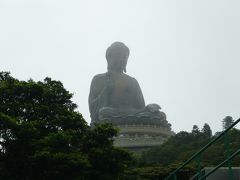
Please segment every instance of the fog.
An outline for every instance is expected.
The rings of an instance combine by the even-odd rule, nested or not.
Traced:
[[[82,113],[85,119],[90,122],[88,107],[88,98],[91,80],[95,74],[107,72],[107,65],[105,57],[105,51],[110,44],[115,41],[124,42],[130,49],[130,55],[126,73],[137,79],[142,89],[146,104],[153,103],[159,104],[167,115],[167,119],[176,133],[182,130],[190,131],[195,123],[201,128],[204,123],[208,123],[214,132],[222,129],[221,120],[228,115],[236,119],[240,117],[240,81],[239,77],[240,57],[240,26],[239,22],[240,14],[240,2],[236,0],[175,0],[171,1],[165,0],[128,0],[114,1],[110,0],[94,1],[90,0],[86,1],[74,0],[67,1],[47,0],[36,1],[32,0],[0,0],[0,71],[10,71],[14,77],[23,80],[33,79],[37,81],[42,80],[47,76],[60,80],[69,91],[74,93],[73,101],[78,104],[78,111]]]

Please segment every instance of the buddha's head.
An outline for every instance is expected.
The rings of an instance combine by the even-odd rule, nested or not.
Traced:
[[[106,52],[106,57],[108,64],[108,71],[112,71],[122,73],[123,71],[126,72],[126,67],[129,55],[129,49],[124,43],[120,42],[115,42],[109,47],[108,48]]]

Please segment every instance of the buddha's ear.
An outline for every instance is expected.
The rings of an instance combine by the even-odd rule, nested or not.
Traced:
[[[126,74],[126,68],[125,66],[124,71]]]

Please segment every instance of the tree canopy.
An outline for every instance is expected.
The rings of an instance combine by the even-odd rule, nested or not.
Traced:
[[[225,130],[231,126],[234,122],[233,118],[231,116],[227,116],[222,120],[222,124],[223,130]]]
[[[73,94],[67,91],[61,82],[47,78],[42,81],[36,82],[32,80],[26,81],[21,81],[12,77],[9,73],[1,72],[0,75],[0,179],[20,179],[34,179],[61,179],[113,179],[119,177],[123,171],[128,165],[131,159],[130,155],[126,151],[113,147],[113,137],[117,135],[117,130],[113,128],[110,124],[100,124],[90,128],[80,113],[76,111],[77,105],[71,101]]]

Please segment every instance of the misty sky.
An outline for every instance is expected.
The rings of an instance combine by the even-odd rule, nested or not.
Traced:
[[[235,119],[240,118],[240,0],[94,0],[64,0],[0,0],[0,71],[10,71],[13,76],[21,80],[27,80],[31,78],[37,81],[42,80],[48,76],[61,81],[68,90],[74,93],[73,101],[79,105],[78,109],[89,123],[90,121],[87,101],[92,77],[96,74],[106,72],[105,50],[113,41],[123,41],[130,49],[130,55],[127,69],[127,73],[137,79],[142,89],[147,104],[152,103],[159,103],[176,133],[182,130],[190,131],[195,123],[201,128],[206,121],[214,131],[222,130],[221,121],[225,116],[230,115]]]

